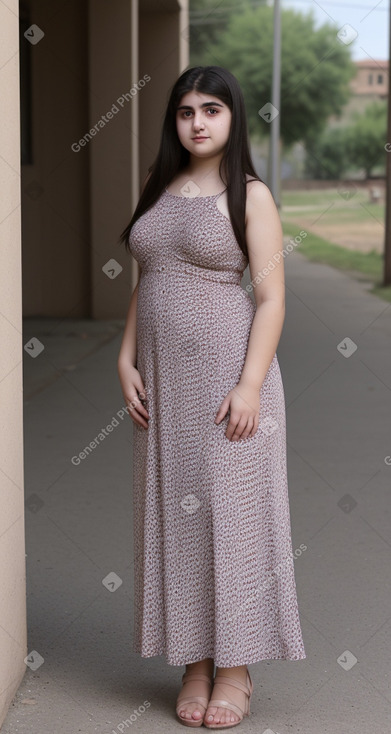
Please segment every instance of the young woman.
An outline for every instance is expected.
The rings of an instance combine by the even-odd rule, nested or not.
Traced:
[[[164,654],[169,665],[187,665],[175,711],[183,725],[222,728],[236,726],[249,711],[253,686],[247,665],[266,659],[302,660],[305,656],[296,596],[287,483],[285,406],[283,386],[276,352],[285,316],[281,223],[271,192],[254,171],[248,148],[246,115],[242,93],[235,76],[220,66],[188,68],[173,85],[165,114],[160,145],[132,219],[120,237],[140,265],[141,273],[131,300],[118,361],[120,384],[133,422],[134,457],[133,480],[134,516],[134,651],[146,657]],[[242,273],[249,263],[254,301],[241,286]]]

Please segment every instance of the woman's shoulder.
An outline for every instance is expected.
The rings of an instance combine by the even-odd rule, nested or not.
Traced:
[[[249,174],[246,174],[246,178],[247,198],[256,198],[263,195],[264,197],[269,192],[270,194],[270,190],[267,184],[258,179],[254,179],[254,177]]]
[[[259,216],[261,210],[263,218],[266,213],[274,214],[276,207],[274,198],[268,185],[259,180],[255,180],[246,173],[247,181],[246,185],[247,187],[246,203],[245,212],[245,227],[252,221],[256,222]]]
[[[246,203],[249,207],[262,205],[270,203],[274,200],[270,189],[266,183],[254,178],[248,174],[246,174],[246,186],[247,190]]]

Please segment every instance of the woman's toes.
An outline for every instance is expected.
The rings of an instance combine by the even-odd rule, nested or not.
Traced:
[[[205,720],[209,723],[215,721],[215,715],[218,709],[215,707],[212,707],[207,709]]]
[[[219,708],[217,708],[216,712],[214,715],[213,721],[216,723],[221,723],[221,709]]]
[[[220,724],[229,723],[233,723],[238,721],[238,716],[233,712],[229,709],[212,707],[207,710],[205,717],[205,721],[208,723],[222,723]]]
[[[224,723],[230,723],[232,719],[231,718],[231,713],[232,713],[229,709],[225,709],[224,707],[222,715]]]
[[[236,714],[229,709],[225,708],[221,708],[220,710],[219,708],[220,716],[220,722],[223,723],[232,723],[238,720],[238,718]]]
[[[220,723],[226,723],[226,719],[225,716],[226,710],[223,708],[219,708],[217,714],[217,721]]]
[[[193,718],[193,719],[198,720],[202,718],[202,714],[197,706],[197,704],[189,704],[189,707],[184,708],[179,711],[180,718],[184,718],[189,720]]]

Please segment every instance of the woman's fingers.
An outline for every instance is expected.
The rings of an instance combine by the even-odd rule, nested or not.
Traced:
[[[149,416],[148,411],[144,405],[147,401],[147,391],[145,387],[140,373],[137,368],[132,365],[122,363],[118,365],[118,372],[122,391],[129,415],[135,423],[147,429]]]
[[[215,422],[219,423],[229,410],[229,420],[225,435],[227,439],[233,441],[242,440],[254,435],[258,429],[259,419],[259,390],[256,388],[239,384],[227,394],[220,405],[218,412],[215,418]]]
[[[252,437],[256,433],[259,422],[259,416],[256,417],[243,415],[238,417],[236,414],[231,414],[225,435],[231,441],[243,440],[248,437]]]
[[[229,395],[227,395],[223,400],[215,417],[215,423],[219,423],[226,414],[227,413],[230,401]]]
[[[148,428],[148,423],[146,419],[142,417],[140,413],[137,411],[135,407],[131,407],[130,409],[129,407],[129,414],[135,423],[145,428]]]
[[[246,438],[251,434],[253,426],[253,418],[249,416],[246,427],[245,428],[240,436],[240,440],[242,440]]]
[[[226,435],[229,439],[235,441],[242,437],[242,434],[245,429],[247,425],[248,419],[246,416],[242,416],[239,421],[235,414],[231,414],[231,417],[227,428]]]
[[[129,415],[134,421],[136,423],[146,428],[148,427],[149,414],[142,401],[146,402],[146,393],[144,387],[140,387],[139,392],[140,397],[136,394],[134,394],[128,398],[126,400]]]
[[[149,415],[146,409],[138,398],[133,398],[128,404],[128,411],[130,416],[137,424],[147,428],[148,426],[147,420],[149,419]]]
[[[253,426],[249,435],[250,437],[254,436],[258,429],[259,421],[259,416],[257,416],[254,420]]]

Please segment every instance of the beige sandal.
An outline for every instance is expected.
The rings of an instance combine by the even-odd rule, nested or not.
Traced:
[[[185,672],[182,677],[182,684],[192,680],[197,680],[205,682],[209,684],[209,689],[208,696],[201,696],[191,695],[183,696],[181,691],[178,696],[176,703],[176,714],[180,722],[186,726],[195,727],[201,726],[203,723],[203,716],[198,720],[192,719],[184,719],[179,713],[184,704],[189,703],[196,703],[203,707],[206,711],[208,704],[209,698],[213,684],[213,677],[211,678],[207,675],[195,672]]]
[[[208,704],[207,708],[212,707],[222,707],[227,708],[234,712],[239,717],[239,721],[220,723],[207,723],[204,718],[203,722],[206,728],[217,729],[230,728],[239,724],[242,720],[244,716],[250,715],[250,701],[253,690],[253,684],[248,669],[247,671],[247,685],[229,676],[218,674],[215,676],[214,683],[220,683],[225,686],[230,686],[240,690],[247,694],[247,698],[244,711],[239,706],[228,699],[211,699]],[[226,695],[229,693],[224,690],[222,695]]]

